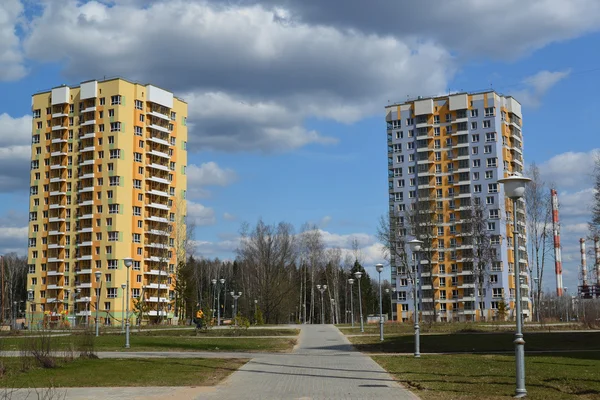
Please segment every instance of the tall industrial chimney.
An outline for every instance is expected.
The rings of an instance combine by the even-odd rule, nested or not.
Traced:
[[[557,296],[562,296],[563,289],[562,272],[562,262],[561,253],[559,223],[558,196],[556,189],[551,189],[552,217],[554,241],[555,270],[556,280],[556,284]]]
[[[583,288],[588,286],[587,273],[587,264],[586,260],[585,243],[585,239],[580,237],[581,262],[581,272],[582,284]]]

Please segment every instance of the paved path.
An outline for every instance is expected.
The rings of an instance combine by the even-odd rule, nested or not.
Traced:
[[[227,400],[270,400],[365,399],[391,400],[416,399],[418,398],[395,382],[392,377],[369,357],[354,350],[344,335],[332,325],[307,325],[302,327],[298,344],[292,353],[244,353],[172,352],[166,353],[154,352],[116,353],[106,352],[99,353],[99,357],[189,357],[250,358],[252,359],[217,387],[187,388],[71,388],[63,390],[68,400],[93,399],[189,399],[208,400],[212,399]],[[12,399],[25,399],[27,394],[25,390],[13,394]]]

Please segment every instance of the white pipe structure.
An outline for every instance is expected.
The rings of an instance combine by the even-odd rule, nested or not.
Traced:
[[[587,273],[587,264],[585,248],[585,239],[580,237],[581,264],[581,274],[582,284],[583,288],[588,286]]]
[[[555,268],[557,296],[562,296],[563,289],[562,270],[562,260],[561,256],[560,235],[559,218],[558,201],[558,195],[556,189],[551,189],[552,217],[554,241]]]

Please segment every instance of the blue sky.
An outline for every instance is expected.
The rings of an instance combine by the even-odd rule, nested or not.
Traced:
[[[502,93],[514,95],[523,105],[526,161],[539,163],[546,180],[556,183],[562,202],[565,285],[575,288],[578,264],[577,238],[585,235],[592,190],[588,172],[600,140],[593,121],[599,107],[600,69],[600,8],[595,1],[536,0],[524,7],[516,0],[509,0],[502,6],[521,6],[519,17],[497,12],[498,6],[472,0],[455,0],[453,7],[437,7],[429,0],[417,4],[373,1],[368,9],[358,0],[345,2],[345,12],[337,13],[336,2],[256,0],[236,4],[217,1],[142,1],[80,2],[64,0],[21,3],[17,0],[5,0],[0,9],[0,55],[0,202],[0,251],[26,252],[30,94],[61,84],[118,75],[163,86],[190,102],[190,216],[196,220],[197,254],[209,257],[233,258],[241,221],[291,222],[299,229],[305,221],[319,225],[327,245],[350,249],[353,237],[359,240],[364,263],[371,266],[382,258],[374,236],[378,219],[387,209],[386,133],[383,115],[384,105],[413,96],[493,88]],[[415,15],[414,21],[383,26],[378,20],[392,11],[397,15]],[[428,21],[452,20],[455,24],[419,22],[424,9]],[[151,35],[141,34],[152,25]]]

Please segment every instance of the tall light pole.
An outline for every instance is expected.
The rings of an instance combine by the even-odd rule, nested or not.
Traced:
[[[353,287],[354,279],[350,278],[349,277],[348,282],[350,285],[350,294],[351,300],[350,298],[351,308],[351,325],[353,329],[354,327],[354,320],[353,301]]]
[[[364,333],[364,325],[362,309],[361,290],[360,279],[361,281],[362,272],[357,270],[354,274],[358,282],[359,305],[360,323],[360,328],[362,333]]]
[[[217,286],[217,325],[220,326],[221,324],[221,319],[220,308],[221,310],[220,303],[220,295],[221,287],[219,286]],[[225,279],[220,277],[219,282],[222,285],[224,285],[225,281]]]
[[[418,256],[422,246],[423,242],[417,239],[414,239],[408,242],[411,252],[414,256],[413,273],[413,279],[412,279],[414,298],[414,311],[413,315],[415,335],[415,346],[414,357],[419,359],[420,355],[420,337],[419,314],[419,301],[418,296],[419,274],[419,258]]]
[[[30,332],[33,328],[33,318],[34,314],[33,307],[31,306],[35,305],[34,300],[34,294],[35,294],[34,290],[28,290],[28,299],[30,302],[29,311],[31,315],[29,327]]]
[[[380,337],[380,341],[384,341],[384,331],[383,333],[384,324],[382,308],[382,296],[381,277],[381,273],[383,270],[383,264],[376,264],[376,269],[378,273],[379,291],[379,317]]]
[[[214,317],[214,309],[215,303],[217,299],[217,292],[216,294],[217,288],[217,279],[212,279],[211,281],[213,288],[213,292],[212,307],[213,309],[211,315],[211,322]]]
[[[390,317],[390,321],[393,321],[393,295],[396,291],[396,288],[392,288],[391,293],[390,293],[390,289],[386,288],[385,290],[386,294],[390,294]]]
[[[330,298],[331,314],[331,318],[332,324],[335,324],[335,300],[334,298]]]
[[[234,320],[235,326],[237,326],[237,302],[238,298],[242,296],[242,292],[241,291],[237,294],[233,291],[231,291],[230,294],[233,298],[234,299],[234,303],[232,306],[232,311],[233,311],[232,315]]]
[[[256,299],[254,299],[254,310],[255,312],[254,317],[255,321],[255,325],[257,325],[258,321],[257,316],[258,318],[257,310],[257,306],[258,300]]]
[[[534,303],[536,315],[536,319],[539,324],[540,321],[539,306],[540,306],[538,301],[539,285],[539,280],[538,276],[533,278],[535,284],[534,297]]]
[[[125,318],[126,320],[125,311],[125,303],[126,289],[126,285],[124,282],[122,285],[121,283],[122,293],[122,316],[121,321],[122,319],[121,328],[121,333],[124,333],[125,331]]]
[[[130,327],[129,310],[130,302],[129,298],[130,292],[130,285],[129,281],[130,275],[130,268],[134,261],[130,258],[124,258],[124,264],[126,267],[127,272],[126,281],[126,305],[125,310],[126,314],[125,317],[126,335],[126,339],[125,348],[130,348]],[[159,295],[159,301],[160,299],[160,293]]]
[[[99,315],[98,317],[99,309],[99,304],[101,292],[101,278],[102,272],[100,271],[96,271],[95,273],[95,277],[98,288],[96,294],[96,302],[95,323],[95,336],[98,337],[99,335]]]
[[[522,314],[520,274],[519,251],[519,232],[517,226],[517,206],[518,200],[524,196],[526,185],[531,179],[520,176],[511,176],[507,178],[499,179],[498,182],[503,184],[505,195],[512,200],[513,212],[513,218],[514,272],[515,294],[516,328],[514,344],[515,344],[516,372],[516,384],[515,397],[519,398],[527,396],[527,391],[525,385],[524,341],[522,330]]]
[[[323,285],[317,284],[316,287],[320,292],[321,296],[321,324],[324,324],[324,309],[323,294],[327,287],[327,285]]]

